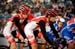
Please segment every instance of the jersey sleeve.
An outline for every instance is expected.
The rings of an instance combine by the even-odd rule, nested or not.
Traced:
[[[14,20],[15,16],[12,16],[12,17],[7,20],[10,21],[12,22]]]
[[[16,17],[20,19],[20,16],[17,14],[8,19],[8,21],[9,21],[13,22],[15,18]]]

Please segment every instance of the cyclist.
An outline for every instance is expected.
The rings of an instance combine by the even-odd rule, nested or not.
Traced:
[[[61,32],[62,33],[62,37],[66,39],[68,45],[68,49],[74,49],[74,44],[75,44],[73,40],[75,36],[75,9],[72,9],[71,15],[72,13],[72,18],[71,19],[67,21],[67,26],[64,27]]]
[[[24,38],[26,38],[24,32],[23,27],[24,29],[24,27],[28,22],[29,21],[33,18],[35,17],[31,14],[30,13],[30,9],[27,5],[23,4],[21,5],[20,5],[18,9],[19,13],[18,13],[10,18],[9,19],[4,29],[3,33],[5,37],[8,41],[10,44],[10,49],[16,49],[17,47],[16,48],[16,43],[14,38],[11,33],[12,33],[15,29],[17,33],[16,36],[17,38],[21,40],[22,41],[20,42],[24,42]],[[20,49],[23,49],[24,44],[22,43],[20,45]]]
[[[47,31],[46,35],[47,34],[51,42],[54,42],[52,43],[56,42],[57,47],[55,48],[59,47],[57,48],[64,48],[61,46],[63,46],[60,41],[59,39],[62,38],[60,32],[64,26],[65,20],[64,18],[60,18],[58,21],[53,24],[55,28],[58,32],[59,36],[59,37],[58,41],[56,37],[53,33],[53,32],[49,26],[48,24],[47,26],[46,29],[47,27],[46,33]]]
[[[49,9],[46,14],[45,16],[40,16],[32,19],[32,21],[25,26],[24,31],[26,35],[26,36],[28,39],[31,45],[32,49],[38,49],[38,45],[37,45],[35,37],[33,33],[34,30],[38,30],[41,31],[43,33],[43,37],[46,37],[45,40],[47,37],[46,34],[45,36],[46,31],[45,27],[47,23],[48,24],[52,25],[55,20],[55,18],[57,15],[57,11],[54,9]],[[56,32],[55,34],[57,35],[57,39],[58,38],[58,34]],[[50,43],[48,40],[48,39],[46,41],[44,40],[45,43],[47,41]],[[41,29],[42,30],[40,30],[40,29]],[[55,30],[55,29],[54,28],[54,30]],[[45,48],[44,47],[44,49],[45,49]]]
[[[62,37],[66,39],[68,45],[68,49],[74,49],[74,43],[73,39],[75,36],[75,23],[71,24],[63,28],[61,32],[62,36]]]

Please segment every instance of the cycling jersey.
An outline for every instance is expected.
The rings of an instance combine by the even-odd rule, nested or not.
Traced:
[[[45,22],[46,24],[47,22],[47,20],[45,16],[38,16],[40,17],[33,18],[31,22],[30,22],[25,26],[24,31],[31,45],[36,43],[35,37],[33,33],[34,30],[39,30],[40,31],[39,25],[38,24],[41,20]]]
[[[59,40],[55,40],[57,39],[55,35],[54,35],[52,30],[51,29],[49,25],[47,25],[46,28],[47,28],[46,33],[48,37],[51,42],[56,41],[57,45],[59,46],[61,44]],[[59,33],[59,30],[62,30],[58,28],[58,24],[56,23],[53,24],[55,28]]]
[[[9,42],[10,43],[14,42],[14,39],[13,36],[11,34],[12,31],[16,30],[18,32],[17,34],[16,37],[20,37],[22,35],[19,32],[20,32],[17,26],[16,26],[16,24],[20,23],[20,26],[19,27],[21,27],[23,31],[23,29],[25,24],[24,23],[26,20],[22,18],[22,19],[20,14],[16,14],[16,15],[11,17],[11,18],[10,17],[4,29],[3,33],[5,37],[8,39]],[[35,17],[31,14],[28,15],[28,17],[26,18],[29,22],[31,19]],[[19,22],[14,22],[19,20]],[[16,18],[18,18],[16,19]],[[17,20],[17,19],[19,19]]]
[[[75,23],[74,23],[72,24],[71,24],[63,28],[61,32],[62,37],[66,39],[67,43],[69,43],[73,42],[73,38],[75,37],[75,33],[74,29],[75,27]]]

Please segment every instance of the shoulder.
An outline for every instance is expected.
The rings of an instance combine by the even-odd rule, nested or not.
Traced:
[[[29,14],[28,17],[29,20],[33,20],[31,19],[35,18],[33,14]]]
[[[42,20],[42,21],[46,22],[46,17],[44,16],[38,16],[40,17],[33,18],[32,21],[34,21],[38,22]]]
[[[20,18],[21,17],[17,14],[8,19],[8,21],[13,21],[15,17],[16,18]]]
[[[73,19],[71,19],[67,21],[67,25],[69,25],[75,22],[75,20]]]
[[[40,20],[45,19],[45,16],[39,16],[32,19],[33,20],[38,20],[36,19]]]

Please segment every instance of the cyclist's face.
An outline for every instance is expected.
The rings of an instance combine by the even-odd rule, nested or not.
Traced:
[[[55,17],[50,17],[50,20],[48,21],[55,22],[56,17],[55,19]]]
[[[58,27],[61,28],[63,27],[63,23],[62,22],[58,22]]]
[[[24,10],[19,10],[20,12],[21,13],[25,15],[28,15],[30,13],[31,9],[28,7],[26,5]]]

